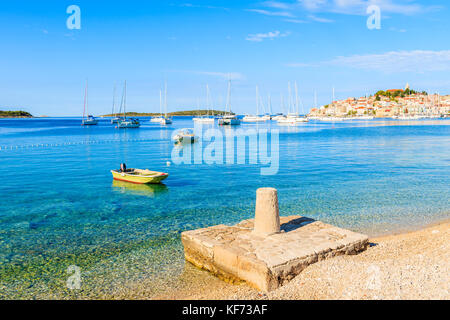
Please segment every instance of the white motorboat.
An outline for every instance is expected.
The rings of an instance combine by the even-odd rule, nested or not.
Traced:
[[[177,132],[173,137],[173,141],[178,144],[194,143],[194,142],[198,141],[198,138],[194,133],[193,129],[181,129],[177,131]]]

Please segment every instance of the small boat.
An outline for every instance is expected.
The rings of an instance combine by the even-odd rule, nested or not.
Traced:
[[[122,129],[127,129],[140,128],[141,125],[139,120],[135,118],[127,118],[126,115],[126,93],[127,85],[126,80],[124,84],[124,89],[121,108],[122,110],[122,104],[123,106],[123,117],[118,120],[117,124],[117,128]]]
[[[295,118],[296,123],[297,122],[304,123],[309,122],[309,119],[306,117],[299,117]]]
[[[240,125],[241,123],[240,119],[235,115],[232,114],[231,109],[231,80],[229,80],[228,83],[228,89],[227,102],[226,109],[227,114],[222,116],[218,121],[219,126],[229,126]]]
[[[165,83],[164,103],[165,113],[161,118],[160,124],[163,125],[171,125],[173,122],[172,118],[168,116],[167,109],[167,83]]]
[[[88,93],[88,82],[86,82],[85,94],[84,103],[84,108],[83,115],[82,126],[93,126],[98,124],[98,120],[94,117],[91,115],[87,115],[87,118],[86,116],[89,112]]]
[[[299,122],[296,121],[296,118],[289,117],[285,117],[287,118],[284,118],[277,120],[277,123],[280,125],[295,125]]]
[[[83,119],[82,124],[84,126],[91,126],[96,125],[98,124],[98,120],[94,117],[92,115],[88,115],[87,118]]]
[[[236,117],[238,116],[232,115],[226,115],[219,119],[219,125],[223,126],[234,125],[240,125],[240,120]]]
[[[139,120],[134,118],[125,118],[118,121],[117,126],[120,129],[125,129],[140,128],[141,125]]]
[[[162,97],[162,90],[160,90],[160,111],[159,116],[152,117],[150,120],[151,123],[159,123],[161,124],[163,122],[164,118],[162,111],[163,98]]]
[[[262,116],[259,116],[259,111],[260,99],[259,92],[259,88],[257,85],[256,90],[256,114],[254,115],[246,115],[243,119],[242,117],[242,122],[250,123],[255,122],[264,122],[270,120],[270,115],[268,118],[266,115]]]
[[[168,178],[169,175],[166,173],[152,171],[145,169],[146,170],[138,169],[127,169],[126,165],[122,164],[120,169],[111,171],[114,180],[122,181],[137,184],[158,184],[162,181]]]
[[[193,118],[193,121],[197,123],[211,123],[211,124],[215,122],[215,121],[214,117],[201,117],[199,118]]]
[[[115,109],[116,99],[116,85],[114,85],[113,98],[112,111],[111,116],[112,114],[111,123],[112,124],[117,124],[121,119],[117,114]]]
[[[277,114],[279,115],[275,115],[270,118],[274,121],[277,121],[286,119],[286,116],[285,116],[281,114]]]
[[[111,124],[117,124],[121,119],[122,118],[116,117],[115,117],[111,119]]]
[[[263,122],[267,121],[267,119],[262,117],[250,115],[246,115],[242,120],[242,122],[250,123],[253,122]]]
[[[182,129],[178,130],[176,135],[173,138],[174,142],[178,144],[185,143],[195,143],[198,139],[198,138],[194,133],[192,129]]]
[[[163,117],[160,122],[161,125],[169,125],[173,123],[173,122],[172,118],[168,117]]]
[[[209,85],[206,85],[206,99],[207,115],[205,116],[198,116],[193,118],[193,121],[196,123],[208,124],[212,124],[216,121],[215,120],[214,116],[211,116],[210,113],[211,107],[210,100],[210,90]],[[198,101],[198,105],[197,107],[199,111],[200,109],[200,105]]]
[[[151,123],[161,123],[163,119],[163,117],[152,117],[150,120]]]

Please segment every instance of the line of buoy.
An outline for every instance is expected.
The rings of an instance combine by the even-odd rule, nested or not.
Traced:
[[[60,147],[64,146],[87,145],[100,144],[113,143],[136,142],[150,142],[154,140],[146,139],[128,139],[126,140],[99,140],[93,141],[73,142],[69,142],[58,144],[35,144],[29,145],[7,146],[0,146],[0,151],[7,150],[20,149],[39,148],[43,148]]]

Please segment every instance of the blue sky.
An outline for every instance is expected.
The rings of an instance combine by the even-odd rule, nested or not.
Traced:
[[[334,85],[337,98],[370,94],[379,89],[402,88],[408,81],[414,89],[450,94],[450,53],[448,32],[450,28],[448,0],[372,0],[212,1],[91,1],[17,1],[0,3],[0,36],[2,49],[0,53],[0,109],[25,109],[35,115],[81,115],[83,107],[84,82],[89,78],[90,110],[95,115],[110,113],[114,83],[121,87],[124,79],[128,81],[128,111],[159,112],[159,90],[166,79],[169,87],[169,111],[196,108],[198,99],[203,107],[206,99],[205,85],[209,84],[216,109],[224,109],[228,75],[233,79],[232,107],[235,112],[250,113],[255,111],[255,86],[259,85],[263,100],[271,93],[275,113],[280,111],[280,94],[287,96],[287,83],[297,81],[301,98],[305,109],[313,107],[315,90],[320,104],[330,103]],[[369,16],[365,10],[372,4],[379,5],[382,16],[380,30],[368,30],[366,22]],[[71,5],[78,5],[81,10],[81,30],[68,30],[66,8]]]

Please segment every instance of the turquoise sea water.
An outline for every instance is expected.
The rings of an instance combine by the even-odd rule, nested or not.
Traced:
[[[268,186],[279,189],[281,215],[304,215],[346,228],[374,235],[419,227],[450,217],[450,120],[401,121],[383,120],[324,123],[311,122],[294,127],[278,127],[276,123],[242,125],[241,129],[279,129],[280,170],[276,176],[261,176],[260,165],[167,165],[174,147],[170,140],[174,129],[194,127],[191,118],[176,118],[174,125],[166,128],[145,121],[139,130],[117,130],[105,120],[95,127],[81,127],[78,118],[49,119],[16,119],[0,120],[0,155],[2,170],[0,213],[0,298],[93,297],[109,294],[130,282],[153,276],[155,284],[182,272],[184,267],[180,232],[187,230],[219,224],[233,224],[254,216],[255,189]],[[113,182],[109,170],[118,168],[122,161],[129,166],[167,172],[171,175],[161,186],[139,186]],[[83,290],[67,290],[67,268],[72,265],[82,268]]]

